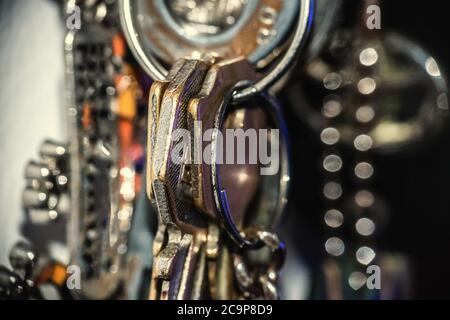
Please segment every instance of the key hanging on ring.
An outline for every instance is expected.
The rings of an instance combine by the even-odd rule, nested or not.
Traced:
[[[173,100],[173,90],[170,83],[161,99],[160,83],[156,82],[152,88],[150,97],[153,102],[160,101],[165,110],[160,112],[156,127],[157,137],[149,140],[149,150],[153,150],[153,156],[149,162],[148,181],[152,191],[149,195],[159,209],[161,227],[167,230],[167,245],[155,258],[155,278],[171,278],[170,270],[181,268],[179,260],[193,262],[196,250],[190,255],[186,253],[193,240],[201,242],[203,247],[210,244],[205,242],[210,237],[210,225],[204,221],[223,222],[226,230],[238,246],[244,249],[257,248],[263,244],[262,240],[244,237],[239,229],[244,227],[244,220],[254,218],[253,225],[271,228],[276,222],[286,201],[288,177],[288,157],[286,139],[281,117],[276,105],[261,101],[252,105],[247,103],[240,107],[232,107],[227,100],[220,100],[228,82],[229,100],[233,89],[233,74],[252,70],[243,58],[215,64],[206,74],[204,84],[197,97],[193,97],[188,103],[181,103],[184,92],[181,88],[177,99]],[[279,174],[265,178],[260,187],[259,195],[255,199],[255,181],[248,179],[239,184],[229,181],[222,184],[219,179],[231,175],[249,177],[249,166],[238,165],[234,166],[220,165],[227,174],[220,176],[213,154],[211,164],[200,163],[186,166],[172,161],[173,151],[178,141],[175,131],[188,126],[197,118],[206,126],[202,130],[201,135],[214,125],[217,133],[231,118],[231,126],[236,121],[235,117],[224,116],[231,113],[226,108],[238,108],[234,112],[241,115],[237,127],[243,121],[244,128],[279,127],[281,122],[282,133],[281,137],[282,143]],[[150,296],[188,298],[190,292],[184,291],[188,296],[180,295],[177,281],[171,281],[161,285],[161,293]],[[180,85],[190,82],[188,70],[200,62],[191,61],[182,61],[183,65],[171,84]],[[254,206],[255,216],[251,217],[240,208],[249,208],[251,200],[257,202],[259,206]],[[183,172],[189,171],[188,176],[196,176],[200,179],[183,179]],[[182,109],[188,107],[189,114],[184,124],[181,115],[186,114]],[[248,188],[253,189],[245,199],[240,199],[240,194],[246,193]],[[184,241],[183,234],[189,234],[194,237]],[[231,190],[229,198],[223,196],[225,190]],[[210,150],[219,150],[217,144],[212,144]],[[217,254],[207,252],[210,258],[216,258]],[[215,81],[211,83],[207,79],[222,79],[222,82]],[[158,242],[158,248],[164,245],[164,239]],[[272,108],[276,111],[272,115],[266,112]],[[185,200],[186,194],[191,200],[192,204]],[[192,269],[188,269],[183,274],[190,274]],[[253,180],[260,174],[251,174]],[[278,147],[278,139],[274,139],[274,144]],[[218,292],[225,291],[218,287]],[[234,209],[231,215],[230,206]],[[154,150],[163,150],[158,153]],[[171,126],[168,130],[166,124]],[[176,274],[181,272],[172,271]]]
[[[224,15],[218,14],[208,1],[197,4],[193,12],[206,12],[207,20],[201,21],[183,9],[181,1],[178,6],[159,1],[137,1],[123,0],[120,7],[122,21],[128,41],[141,65],[156,81],[152,87],[150,97],[148,152],[148,195],[158,209],[160,224],[157,240],[154,244],[155,257],[150,299],[181,299],[259,297],[276,298],[275,274],[279,267],[268,266],[268,271],[264,273],[251,272],[259,284],[257,289],[245,288],[245,294],[234,287],[233,257],[244,256],[248,251],[267,246],[274,252],[283,251],[273,248],[266,243],[285,204],[289,177],[288,144],[283,120],[278,106],[273,99],[261,93],[281,77],[292,65],[306,36],[312,12],[311,1],[284,1],[280,2],[232,1],[236,5],[225,6]],[[220,152],[219,133],[228,129],[253,129],[270,131],[267,143],[280,149],[278,153],[279,170],[263,179],[257,170],[262,166],[249,165],[230,167],[217,162]],[[210,157],[211,162],[196,161],[198,149]],[[186,153],[183,140],[183,132],[188,134],[188,145],[193,147]],[[202,138],[209,129],[209,150]],[[258,22],[257,32],[246,33],[253,24]],[[167,75],[162,63],[174,65]],[[250,236],[249,231],[258,229],[262,231]],[[280,241],[277,248],[285,248]],[[148,33],[152,26],[158,29]]]

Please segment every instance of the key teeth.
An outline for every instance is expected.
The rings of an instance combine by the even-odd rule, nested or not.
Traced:
[[[173,272],[175,261],[177,257],[179,250],[179,246],[173,243],[169,243],[167,247],[162,250],[156,259],[155,263],[156,273],[156,277],[160,279],[166,280],[170,280],[171,276]]]

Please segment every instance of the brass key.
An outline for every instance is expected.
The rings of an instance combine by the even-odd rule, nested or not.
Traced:
[[[147,171],[148,196],[157,208],[160,223],[153,250],[155,256],[150,294],[150,299],[248,298],[277,297],[269,287],[276,282],[272,272],[270,282],[254,269],[249,271],[259,284],[249,288],[235,286],[235,260],[240,256],[246,259],[246,252],[264,247],[284,247],[280,241],[278,246],[269,246],[261,235],[271,234],[284,206],[289,178],[287,155],[287,139],[278,107],[264,93],[290,69],[306,37],[312,15],[312,0],[290,1],[194,1],[192,11],[188,12],[183,1],[175,2],[132,0],[120,0],[121,20],[127,39],[138,62],[155,81],[150,93]],[[229,129],[243,129],[266,130],[272,155],[276,155],[279,167],[268,177],[262,177],[258,170],[264,171],[263,164],[237,161],[230,165],[218,163],[221,134]],[[241,153],[250,156],[252,147],[261,147],[259,132],[257,140]],[[172,64],[171,72],[167,72],[166,66]],[[217,11],[215,5],[225,9]],[[271,268],[267,265],[257,269]],[[253,234],[252,230],[263,232]]]
[[[162,84],[156,83],[152,86],[150,98],[152,102],[161,103],[152,105],[152,114],[159,114],[158,119],[153,119],[148,123],[154,123],[150,130],[157,133],[151,136],[149,150],[153,150],[148,160],[150,164],[148,181],[151,185],[151,192],[150,196],[156,204],[161,224],[159,233],[165,233],[165,240],[166,244],[155,257],[153,275],[157,283],[153,286],[150,294],[151,298],[164,299],[185,299],[190,298],[188,283],[193,281],[189,278],[194,272],[185,269],[193,265],[206,239],[206,221],[193,211],[187,203],[181,203],[177,192],[181,176],[182,165],[171,162],[171,153],[174,147],[173,133],[177,129],[186,128],[186,107],[191,95],[197,91],[200,87],[207,68],[207,63],[201,61],[187,60],[175,65],[173,80],[167,83],[165,91]]]
[[[264,108],[259,107],[254,103],[233,107],[225,114],[231,94],[239,81],[252,81],[255,77],[253,69],[245,59],[240,58],[213,63],[195,60],[181,60],[175,65],[166,82],[156,82],[152,87],[150,97],[151,104],[149,136],[148,174],[149,196],[158,208],[160,224],[154,246],[155,259],[150,299],[197,299],[205,297],[227,299],[240,297],[239,288],[233,288],[234,276],[233,257],[239,248],[239,243],[231,242],[222,228],[222,223],[237,224],[236,228],[242,228],[249,217],[247,212],[255,198],[260,180],[257,171],[258,165],[225,165],[221,168],[226,172],[225,177],[239,175],[251,178],[238,184],[234,193],[231,187],[227,204],[232,204],[233,214],[232,220],[227,222],[223,212],[218,209],[217,195],[212,188],[218,168],[196,158],[195,152],[204,153],[204,144],[201,138],[208,129],[215,129],[216,134],[222,126],[229,128],[265,128],[269,121]],[[182,152],[183,163],[174,163],[172,155],[179,142],[178,129],[189,129],[189,145],[196,151]],[[281,198],[277,193],[273,206],[269,205],[268,214],[278,214],[285,201],[283,183],[280,190]],[[283,156],[282,174],[286,174],[286,148],[283,148]],[[275,219],[270,218],[264,227],[271,228]],[[255,247],[264,242],[260,239],[254,242]],[[227,230],[229,235],[236,238],[232,231]],[[266,216],[257,223],[267,220]],[[201,128],[197,128],[198,122],[202,124]]]

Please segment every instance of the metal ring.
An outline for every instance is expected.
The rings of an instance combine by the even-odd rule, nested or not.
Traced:
[[[264,246],[264,242],[260,239],[253,237],[252,238],[246,237],[245,233],[240,231],[234,221],[229,204],[226,191],[222,187],[221,180],[219,176],[219,169],[216,162],[217,156],[217,149],[215,136],[222,130],[225,119],[227,108],[231,104],[233,95],[236,87],[224,100],[218,110],[214,124],[211,152],[211,173],[214,198],[219,216],[225,230],[232,240],[242,249],[258,249]],[[277,223],[282,213],[287,202],[287,196],[289,187],[290,173],[290,165],[289,152],[290,146],[286,127],[278,104],[274,98],[268,94],[264,93],[255,98],[263,102],[273,121],[280,131],[280,168],[279,175],[278,194],[274,208],[273,217],[273,224]],[[239,86],[246,85],[241,83]]]
[[[272,69],[269,73],[264,76],[255,83],[247,86],[234,93],[232,98],[234,102],[242,101],[257,94],[267,89],[281,78],[292,66],[297,57],[304,42],[311,25],[314,9],[314,0],[301,0],[299,8],[299,14],[297,26],[292,40],[284,55]],[[168,71],[154,56],[147,56],[142,46],[142,41],[140,41],[138,33],[133,22],[131,0],[120,0],[119,7],[121,23],[126,38],[132,52],[141,66],[154,80],[161,81],[166,78]]]

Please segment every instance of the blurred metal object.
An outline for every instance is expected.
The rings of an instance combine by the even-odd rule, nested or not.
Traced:
[[[74,13],[75,6],[79,7],[81,12],[80,12],[83,22],[90,23],[101,23],[109,25],[113,25],[117,23],[117,17],[116,13],[117,9],[117,0],[64,0],[65,9],[65,14],[69,15]]]
[[[21,278],[26,280],[32,278],[33,274],[33,269],[35,265],[37,258],[35,253],[32,248],[29,244],[23,242],[19,242],[14,246],[10,252],[9,259],[14,272],[21,276]]]
[[[261,3],[253,0],[246,2],[241,1],[227,2],[224,11],[217,11],[216,1],[197,1],[193,11],[201,13],[180,13],[181,2],[157,0],[121,0],[120,6],[122,25],[129,44],[136,58],[146,72],[156,80],[164,80],[168,73],[163,63],[170,65],[180,58],[198,58],[207,53],[226,58],[247,57],[261,73],[256,81],[251,83],[234,94],[234,100],[243,100],[270,87],[291,67],[307,35],[313,10],[311,0],[293,1],[283,1],[279,4],[268,1]],[[205,32],[205,27],[215,31]],[[287,37],[292,30],[293,37]],[[289,38],[289,42],[284,41]]]
[[[314,18],[312,23],[311,32],[309,36],[309,40],[305,48],[304,60],[309,61],[319,55],[327,44],[334,28],[336,28],[341,17],[343,0],[314,0]]]
[[[335,227],[329,223],[329,237],[324,247],[328,254],[342,259],[354,255],[354,273],[348,275],[349,282],[343,284],[344,288],[349,284],[356,292],[366,286],[357,284],[357,275],[362,274],[367,266],[376,263],[381,253],[375,248],[376,238],[388,213],[383,195],[375,191],[372,182],[377,173],[373,159],[373,153],[397,153],[416,147],[438,135],[448,124],[448,97],[446,81],[435,59],[416,44],[396,34],[380,36],[359,33],[358,29],[350,31],[340,30],[333,37],[326,56],[310,62],[306,68],[306,77],[313,88],[299,92],[297,87],[291,91],[291,100],[300,106],[297,111],[320,135],[324,147],[323,164],[325,186],[337,185],[341,191],[332,195],[324,188],[326,219],[329,212],[345,212],[344,222]],[[352,150],[353,163],[342,163],[342,155],[344,146]],[[353,176],[350,183],[343,184],[347,179],[343,172],[350,167]],[[353,232],[346,231],[346,226],[353,226]],[[317,103],[322,108],[312,107]]]
[[[0,266],[0,300],[22,300],[29,299],[29,290],[30,290],[29,286],[20,276],[3,266]]]
[[[384,290],[368,290],[366,272],[367,266],[378,265],[385,253],[377,247],[377,238],[389,212],[383,193],[375,189],[373,181],[378,173],[374,159],[374,154],[399,153],[412,148],[418,148],[423,143],[432,139],[448,126],[448,91],[445,78],[436,60],[417,44],[395,33],[383,33],[377,30],[369,30],[366,26],[367,6],[379,2],[369,0],[361,6],[356,25],[353,29],[338,29],[331,35],[327,48],[308,62],[304,70],[299,71],[287,90],[291,106],[302,120],[315,131],[323,146],[323,154],[320,160],[323,174],[324,221],[327,226],[326,239],[324,248],[328,255],[324,262],[325,291],[328,298],[336,299],[357,298],[379,298]]]
[[[9,256],[9,260],[12,267],[12,271],[0,265],[0,300],[4,299],[9,300],[51,300],[74,299],[66,283],[68,275],[67,266],[45,255],[38,256],[32,246],[25,242],[18,242],[11,250]]]
[[[27,182],[27,186],[23,192],[23,204],[28,213],[31,222],[38,225],[42,224],[46,224],[68,214],[70,210],[70,201],[68,193],[69,173],[67,146],[47,140],[41,146],[39,151],[41,158],[40,162],[34,161],[30,161],[25,168],[25,178]]]
[[[79,31],[69,32],[66,38],[66,66],[67,70],[66,81],[68,88],[68,103],[71,126],[70,147],[72,178],[71,185],[72,209],[69,225],[69,243],[72,259],[71,263],[82,267],[83,291],[80,295],[90,298],[104,299],[113,295],[117,289],[120,281],[118,275],[110,275],[105,266],[117,262],[109,261],[111,253],[111,245],[109,241],[110,222],[116,206],[115,198],[109,198],[117,187],[117,180],[111,176],[111,170],[117,162],[117,129],[114,122],[108,120],[115,92],[107,88],[113,88],[113,80],[114,68],[111,62],[112,51],[110,45],[113,36],[108,30],[95,23],[91,23]],[[92,116],[93,110],[102,117]],[[106,145],[106,135],[110,139]]]
[[[12,248],[9,256],[9,260],[13,270],[8,270],[6,267],[0,266],[0,300],[4,299],[7,300],[21,300],[30,299],[36,295],[34,288],[34,284],[33,280],[37,258],[35,253],[30,245],[24,242],[19,242]]]
[[[357,149],[363,148],[355,135],[360,124],[369,124],[367,135],[371,136],[373,149],[385,152],[395,152],[406,147],[415,145],[434,136],[447,126],[448,118],[448,95],[446,79],[437,61],[420,46],[400,35],[391,33],[378,37],[367,37],[354,31],[340,30],[334,34],[326,55],[322,58],[313,59],[307,66],[303,79],[307,84],[303,89],[294,83],[290,87],[292,105],[298,114],[302,118],[319,133],[327,129],[330,121],[334,122],[334,128],[339,131],[341,142],[350,145],[357,142]]]
[[[72,201],[68,240],[71,253],[71,263],[80,267],[82,272],[82,288],[79,292],[73,291],[77,297],[91,299],[107,299],[125,297],[127,276],[132,264],[127,254],[128,248],[128,238],[135,206],[136,195],[140,192],[141,184],[140,159],[143,155],[143,147],[140,141],[143,132],[138,114],[138,100],[143,97],[131,66],[125,63],[126,45],[116,24],[115,3],[102,1],[95,4],[97,9],[92,6],[82,7],[84,19],[82,29],[68,32],[65,40],[66,60],[67,105],[69,110],[70,138],[69,145],[71,174],[70,193]],[[89,11],[97,11],[99,4],[103,8],[111,8],[102,19],[88,19]]]

